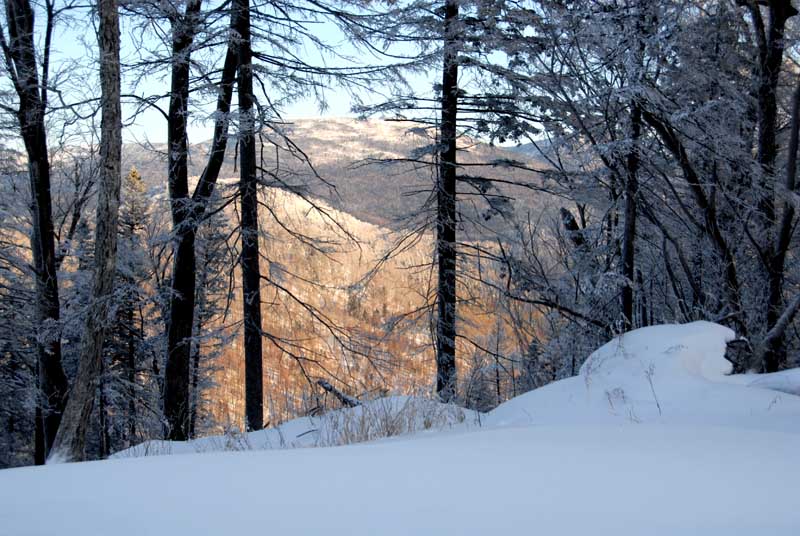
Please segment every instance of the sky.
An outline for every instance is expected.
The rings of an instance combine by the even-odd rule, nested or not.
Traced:
[[[314,95],[309,95],[282,106],[283,117],[287,119],[298,119],[324,116],[337,117],[353,116],[351,97],[342,88],[330,87],[325,92],[326,106],[322,110]],[[133,124],[127,125],[124,135],[127,141],[148,141],[156,143],[166,142],[166,122],[162,114],[153,109],[138,116]],[[211,139],[214,124],[207,120],[201,120],[213,112],[213,106],[208,105],[200,110],[195,110],[194,118],[190,122],[188,129],[189,141],[194,143]],[[151,77],[139,85],[139,95],[164,93],[169,84],[169,78]],[[321,31],[335,43],[338,36],[323,27]],[[309,62],[312,58],[312,54],[300,54]],[[165,99],[159,104],[166,110],[168,100]],[[133,42],[128,37],[127,43],[129,50]],[[219,65],[224,58],[220,50]],[[129,116],[132,109],[129,105]],[[234,94],[234,109],[236,99]]]
[[[94,21],[84,10],[75,13],[72,20],[61,21],[57,24],[53,44],[52,72],[65,71],[59,83],[66,101],[98,97],[97,46]],[[354,102],[350,95],[340,87],[329,87],[324,91],[325,107],[321,108],[316,96],[310,93],[286,102],[279,107],[284,120],[324,117],[354,117],[352,110]],[[163,113],[152,108],[137,112],[131,98],[123,98],[123,138],[126,143],[165,143],[167,138],[167,125]],[[154,50],[162,57],[166,54],[166,46],[158,42],[153,35],[134,26],[132,17],[122,16],[122,62],[129,65],[142,58],[143,51]],[[123,72],[123,94],[132,93],[140,96],[167,95],[169,91],[169,73],[164,69],[157,73],[143,74],[143,70],[130,67]],[[313,35],[332,47],[342,56],[355,58],[363,64],[379,65],[388,61],[355,49],[344,37],[340,30],[332,23],[320,23],[313,26]],[[213,125],[209,118],[213,114],[215,95],[204,103],[192,96],[188,132],[190,144],[206,141],[212,137]],[[433,97],[433,87],[438,74],[434,70],[426,73],[406,73],[407,81],[415,94],[425,97]],[[292,50],[301,59],[311,64],[337,67],[354,66],[341,58],[325,57],[307,44],[301,48]],[[360,97],[369,104],[384,102],[388,84],[374,80],[367,89],[360,92]],[[220,46],[208,63],[220,68],[224,57],[224,48]],[[394,54],[415,55],[411,45],[393,49]],[[43,16],[37,16],[37,31],[41,50]],[[163,111],[169,107],[166,96],[156,103]],[[269,98],[273,99],[282,92],[269,90]],[[470,81],[462,78],[461,86],[466,88]],[[430,115],[429,111],[409,115]],[[236,109],[235,95],[232,109]],[[85,138],[74,142],[85,143]],[[99,115],[94,119],[99,124]]]
[[[53,66],[55,71],[72,62],[82,62],[85,66],[77,77],[78,68],[67,67],[65,80],[78,78],[78,84],[71,89],[76,100],[90,93],[98,94],[96,76],[96,63],[87,60],[97,53],[95,29],[84,12],[70,22],[65,21],[56,28],[53,50]],[[356,116],[352,111],[353,100],[347,92],[337,87],[331,87],[324,91],[326,102],[325,108],[321,109],[316,97],[310,93],[281,106],[283,118],[287,120],[325,116],[332,117]],[[151,109],[134,115],[135,108],[129,99],[123,99],[123,113],[125,120],[123,136],[125,142],[139,142],[166,143],[166,120],[161,112]],[[169,88],[169,76],[165,71],[154,75],[142,76],[140,70],[134,71],[123,72],[123,95],[132,92],[141,96],[167,93]],[[144,36],[141,29],[134,27],[128,18],[122,17],[122,62],[133,62],[140,58],[140,50],[152,49],[159,46],[155,38]],[[208,104],[194,109],[189,124],[188,133],[190,142],[195,143],[211,139],[214,124],[206,118],[214,111],[213,103],[210,98]],[[363,61],[377,63],[379,59],[367,59],[350,45],[334,25],[327,23],[314,26],[314,35],[329,44],[334,45],[338,53],[359,58]],[[311,47],[307,46],[297,51],[299,57],[311,64],[320,65],[323,61],[330,65],[339,67],[347,65],[340,58],[324,58]],[[432,84],[426,75],[416,75],[409,79],[416,92],[430,92]],[[362,91],[362,97],[373,103],[381,100],[379,96],[370,96]],[[218,57],[213,60],[218,67],[222,64],[224,50],[218,50]],[[165,111],[168,106],[168,101],[165,97],[157,104]],[[41,25],[44,17],[39,17],[36,22]],[[194,106],[200,101],[194,100]]]

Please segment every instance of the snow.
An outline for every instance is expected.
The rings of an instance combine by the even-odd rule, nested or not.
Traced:
[[[757,375],[749,375],[753,379],[746,385],[753,387],[767,389],[800,396],[800,369],[791,369],[773,373]]]
[[[660,325],[632,331],[607,343],[589,356],[576,377],[553,383],[510,400],[490,413],[485,420],[490,426],[527,425],[631,424],[654,423],[665,425],[726,426],[747,429],[800,432],[800,399],[774,387],[789,374],[782,373],[770,382],[765,381],[769,375],[728,376],[732,367],[724,357],[726,343],[736,337],[732,330],[709,322],[696,322],[682,325]],[[793,370],[791,378],[800,378]]]
[[[276,431],[248,434],[242,449],[229,446],[220,438],[156,446],[182,456],[153,456],[0,471],[0,536],[79,535],[203,535],[207,534],[358,535],[467,535],[540,533],[566,535],[796,535],[800,526],[800,510],[795,502],[800,488],[800,397],[784,392],[797,386],[797,371],[761,376],[728,376],[723,351],[733,332],[708,322],[677,326],[657,326],[631,332],[603,346],[590,356],[578,376],[517,397],[480,417],[421,399],[394,397],[320,418],[292,421],[282,427],[283,444],[274,442]],[[325,448],[291,448],[348,442],[352,439],[372,442]],[[385,423],[403,423],[388,431]]]
[[[317,416],[302,417],[285,422],[279,426],[245,434],[230,433],[226,435],[207,437],[185,442],[159,441],[149,441],[112,455],[114,459],[171,454],[179,454],[226,451],[261,450],[333,446],[374,440],[433,429],[438,430],[465,422],[468,413],[462,409],[423,397],[401,396],[391,396],[365,402],[362,406],[333,411]]]

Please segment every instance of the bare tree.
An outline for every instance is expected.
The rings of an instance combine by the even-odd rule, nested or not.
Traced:
[[[34,9],[28,0],[9,0],[6,4],[6,19],[8,38],[0,31],[0,40],[7,70],[19,100],[19,108],[15,110],[27,154],[32,201],[33,227],[30,239],[36,280],[37,296],[36,305],[41,332],[38,338],[38,380],[41,393],[36,411],[36,463],[44,463],[55,438],[66,402],[67,382],[61,363],[61,341],[57,331],[60,318],[60,309],[52,208],[50,167],[45,120],[48,98],[48,82],[50,50],[55,14],[53,4],[47,1],[45,28],[45,44],[43,52],[40,78],[35,45]]]
[[[250,9],[249,0],[235,0],[234,8],[235,18],[234,29],[240,37],[238,56],[239,143],[240,159],[240,175],[239,192],[241,207],[241,247],[240,262],[242,274],[242,297],[244,332],[245,374],[245,401],[247,429],[260,430],[263,426],[263,374],[261,296],[260,287],[261,281],[260,270],[258,204],[258,189],[256,153],[256,117],[254,107]]]
[[[188,438],[190,422],[190,364],[192,327],[194,322],[196,269],[195,246],[196,232],[209,198],[212,194],[224,159],[228,136],[229,113],[237,62],[236,49],[238,37],[230,35],[219,85],[212,146],[208,156],[207,164],[191,196],[188,183],[188,144],[187,131],[192,43],[198,29],[200,0],[187,3],[186,13],[172,20],[173,38],[172,88],[168,118],[169,148],[168,179],[173,221],[174,251],[168,326],[167,357],[165,374],[164,409],[168,425],[168,435],[171,439],[184,440]]]

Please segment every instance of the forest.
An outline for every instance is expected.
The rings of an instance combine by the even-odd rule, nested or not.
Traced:
[[[800,15],[788,0],[101,0],[6,0],[0,34],[0,469],[141,455],[146,450],[217,449],[216,443],[322,447],[367,441],[434,428],[562,421],[576,398],[554,394],[608,380],[596,404],[631,423],[669,421],[681,392],[699,377],[746,393],[691,397],[725,423],[763,389],[772,393],[763,426],[788,435],[765,450],[795,447],[800,413],[800,293],[797,160],[800,134]],[[636,361],[641,391],[610,381]],[[671,360],[653,360],[658,345]],[[603,349],[615,344],[628,361]]]

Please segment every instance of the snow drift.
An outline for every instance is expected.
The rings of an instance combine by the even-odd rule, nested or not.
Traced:
[[[625,423],[657,423],[677,425],[729,426],[780,431],[800,432],[800,397],[787,394],[800,386],[800,376],[789,370],[768,380],[766,375],[729,376],[732,366],[724,357],[727,342],[735,338],[734,331],[719,325],[703,321],[680,325],[662,325],[638,329],[614,339],[591,354],[582,367],[578,376],[557,382],[515,398],[500,406],[490,413],[486,420],[493,426],[514,425]]]
[[[699,322],[681,326],[658,326],[634,331],[605,344],[588,358],[579,375],[513,399],[481,418],[449,421],[443,429],[425,426],[426,419],[401,419],[400,439],[332,448],[287,448],[325,444],[318,420],[294,421],[279,433],[296,438],[283,449],[162,456],[0,471],[0,536],[81,535],[196,535],[273,533],[289,535],[471,535],[533,533],[572,535],[673,535],[678,534],[795,536],[800,524],[796,498],[800,492],[800,429],[800,397],[791,394],[797,387],[797,371],[763,376],[729,376],[723,349],[734,333],[714,324]],[[388,422],[396,422],[408,400],[398,398],[332,414],[349,422],[367,421],[373,405],[383,403]],[[248,448],[275,448],[272,442],[255,443],[257,436],[247,435]],[[171,452],[205,450],[197,445],[171,444]],[[207,451],[225,447],[206,439]],[[387,434],[364,434],[367,441]]]

